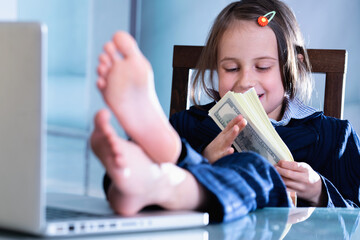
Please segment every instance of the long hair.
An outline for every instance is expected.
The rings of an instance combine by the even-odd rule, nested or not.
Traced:
[[[271,11],[276,11],[274,18],[270,21],[268,25],[274,32],[277,40],[279,60],[281,75],[285,93],[290,99],[297,97],[305,102],[310,99],[313,85],[311,74],[311,68],[307,52],[304,45],[304,41],[295,17],[291,9],[284,3],[278,0],[243,0],[241,1],[233,2],[223,9],[217,17],[210,31],[205,45],[196,68],[196,73],[191,88],[191,98],[195,105],[199,105],[199,100],[196,96],[195,92],[197,87],[204,91],[209,97],[216,101],[220,99],[219,93],[214,91],[216,84],[214,80],[214,74],[217,70],[218,51],[220,41],[224,33],[231,25],[235,21],[244,20],[257,21],[258,16],[262,16]],[[210,70],[210,74],[209,78],[210,88],[206,85],[205,74],[206,70]],[[299,61],[298,54],[302,54],[303,59]]]

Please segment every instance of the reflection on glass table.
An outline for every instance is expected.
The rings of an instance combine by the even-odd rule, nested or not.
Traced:
[[[132,233],[110,234],[106,234],[90,235],[73,237],[53,238],[39,238],[27,235],[23,235],[7,231],[2,232],[0,229],[0,240],[7,239],[28,239],[26,240],[33,239],[62,239],[67,240],[71,239],[82,240],[113,240],[117,239],[136,240],[209,240],[208,233],[204,228],[189,228],[191,229],[174,230],[158,231],[146,232]]]
[[[360,213],[360,209],[330,208],[264,208],[251,213],[235,221],[227,223],[211,224],[207,227],[177,230],[160,231],[124,234],[113,234],[92,236],[78,237],[75,239],[118,239],[141,240],[165,240],[169,239],[173,240],[177,239],[186,240],[239,240],[244,239],[249,240],[262,239],[260,240],[281,239],[337,239],[360,239],[359,219]],[[2,230],[0,230],[0,239],[37,239],[27,235],[23,235]],[[67,240],[72,238],[63,238]]]
[[[213,224],[207,227],[210,240],[216,240],[221,239],[228,240],[249,239],[247,240],[258,239],[327,239],[360,239],[359,219],[360,213],[360,209],[330,208],[265,208],[254,212],[236,221],[224,224]]]

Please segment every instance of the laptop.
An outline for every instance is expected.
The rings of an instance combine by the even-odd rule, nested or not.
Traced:
[[[15,231],[44,236],[59,236],[119,232],[123,233],[171,229],[178,229],[204,226],[208,224],[208,214],[194,211],[164,211],[142,212],[132,217],[122,217],[113,213],[105,199],[63,194],[46,194],[46,103],[47,55],[47,29],[44,24],[32,22],[0,22],[0,174],[0,228]],[[49,210],[55,214],[55,218],[48,219],[47,214]]]

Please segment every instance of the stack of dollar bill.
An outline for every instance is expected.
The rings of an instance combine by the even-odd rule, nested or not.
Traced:
[[[271,164],[276,164],[280,159],[288,161],[294,161],[291,153],[285,144],[275,130],[270,121],[258,97],[254,88],[252,88],[244,93],[236,93],[230,91],[218,101],[214,107],[210,109],[209,114],[219,127],[223,130],[231,120],[240,114],[247,120],[247,126],[243,129],[235,140],[233,144],[237,151],[252,151],[257,153],[269,160]]]

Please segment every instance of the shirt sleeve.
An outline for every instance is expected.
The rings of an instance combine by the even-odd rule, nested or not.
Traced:
[[[253,152],[231,154],[219,160],[213,164],[209,164],[207,160],[190,147],[190,146],[183,138],[183,151],[187,151],[182,154],[184,158],[177,164],[191,172],[200,184],[208,191],[211,201],[208,200],[205,210],[209,212],[211,221],[220,221],[227,222],[243,216],[258,208],[271,207],[288,207],[293,205],[288,197],[285,186],[275,168],[265,159],[259,155]]]
[[[349,122],[345,120],[339,120],[331,118],[329,120],[323,123],[319,134],[324,136],[320,142],[324,146],[319,148],[319,151],[328,152],[325,159],[323,159],[323,164],[326,166],[323,171],[317,171],[319,172],[325,187],[328,198],[328,207],[347,207],[351,208],[360,206],[359,198],[360,178],[360,149],[359,138]]]
[[[353,202],[351,200],[345,199],[343,197],[339,192],[335,186],[326,178],[324,176],[320,175],[321,178],[324,184],[327,197],[328,200],[327,203],[326,207],[331,208],[338,207],[353,208],[358,206]]]

